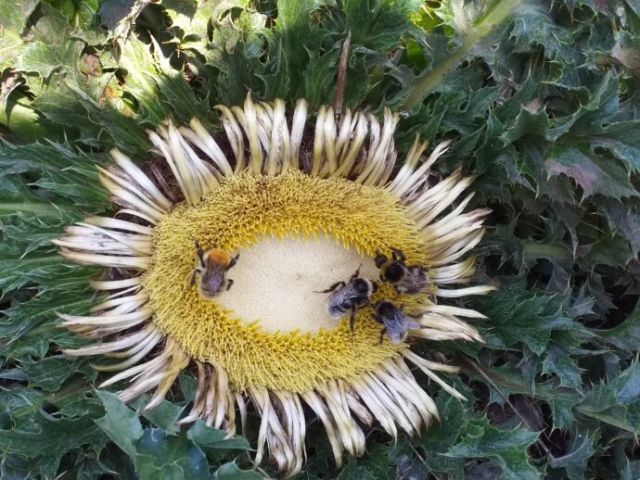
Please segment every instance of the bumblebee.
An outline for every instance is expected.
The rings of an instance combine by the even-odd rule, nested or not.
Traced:
[[[380,253],[375,256],[374,261],[376,265],[380,270],[380,279],[388,282],[394,285],[395,290],[399,293],[406,293],[413,294],[421,292],[429,282],[427,274],[428,268],[418,265],[406,265],[406,258],[402,250],[395,248],[390,248],[392,255],[391,259]]]
[[[234,266],[239,258],[239,253],[233,257],[225,250],[214,248],[204,252],[198,241],[194,239],[198,260],[198,265],[193,271],[190,278],[190,286],[194,286],[196,276],[200,276],[199,288],[199,292],[202,297],[206,299],[212,299],[223,287],[229,291],[234,281],[226,278],[226,272]]]
[[[384,339],[385,332],[393,343],[401,343],[406,337],[409,329],[420,329],[421,326],[416,317],[404,313],[404,306],[398,307],[390,301],[384,300],[376,302],[372,316],[375,320],[384,325],[383,329],[381,330],[379,343],[382,344]]]
[[[355,328],[355,317],[358,306],[370,305],[370,297],[376,291],[378,287],[377,283],[366,278],[359,277],[360,266],[346,283],[342,281],[337,282],[327,289],[316,293],[327,293],[332,292],[327,301],[329,313],[333,318],[338,318],[343,316],[347,311],[351,310],[350,323],[350,328],[352,336]]]
[[[413,465],[410,459],[407,455],[403,455],[400,459],[396,466],[395,476],[395,480],[419,480],[425,478],[420,469],[418,465]]]

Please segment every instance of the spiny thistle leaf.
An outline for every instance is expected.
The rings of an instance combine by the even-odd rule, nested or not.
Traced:
[[[229,438],[226,432],[212,428],[206,425],[202,420],[198,419],[189,430],[187,433],[187,437],[199,446],[204,447],[218,449],[237,449],[248,450],[251,448],[247,440],[241,437]]]
[[[6,391],[0,392],[0,412],[11,424],[10,429],[5,429],[0,437],[0,447],[3,452],[11,452],[15,454],[30,457],[32,464],[31,470],[46,478],[53,478],[56,474],[62,456],[69,451],[88,444],[94,452],[100,452],[107,440],[93,420],[97,412],[96,404],[81,395],[76,394],[56,401],[52,401],[36,391]]]
[[[126,453],[133,459],[136,454],[136,443],[143,437],[143,429],[136,413],[119,400],[116,395],[109,392],[98,390],[96,394],[104,406],[106,415],[95,422],[109,437],[113,441]]]
[[[515,296],[505,287],[488,301],[478,300],[479,304],[489,306],[482,311],[489,312],[492,321],[483,334],[488,345],[492,348],[507,348],[513,346],[517,343],[522,342],[536,354],[541,355],[547,351],[551,337],[553,331],[571,331],[578,333],[587,334],[586,329],[577,322],[566,316],[567,298],[530,294]]]
[[[617,165],[615,160],[602,161],[596,157],[591,157],[575,147],[566,147],[558,145],[547,152],[547,159],[545,163],[545,168],[550,176],[563,174],[573,178],[584,191],[582,198],[600,194],[604,196],[619,199],[623,197],[635,197],[640,195],[631,185],[621,165]]]
[[[601,383],[593,387],[587,394],[585,398],[576,408],[581,413],[635,434],[640,433],[640,364],[635,360],[630,366],[607,384]]]
[[[467,427],[467,434],[463,436],[462,440],[451,448],[446,455],[456,458],[491,458],[501,469],[501,478],[509,479],[536,478],[543,478],[534,466],[530,464],[527,452],[527,448],[536,441],[538,434],[523,428],[518,428],[511,430],[502,430],[494,427],[485,419],[476,419],[470,421]]]
[[[21,358],[31,356],[38,358],[44,357],[51,348],[51,342],[56,342],[62,346],[71,347],[76,347],[85,342],[63,330],[55,328],[55,311],[66,312],[71,312],[78,315],[87,314],[92,303],[91,292],[87,289],[85,284],[84,296],[82,290],[63,292],[48,292],[39,295],[30,300],[20,299],[18,295],[12,300],[10,308],[5,309],[4,316],[0,318],[0,336],[3,340],[2,345],[2,355],[11,358]],[[55,278],[55,267],[49,265],[37,270],[37,274],[50,278]],[[31,276],[32,281],[37,281],[37,276]],[[38,262],[37,258],[31,264]],[[58,264],[58,270],[63,265]]]
[[[572,439],[572,443],[567,454],[560,457],[554,457],[550,465],[554,468],[563,468],[569,480],[580,480],[584,478],[587,468],[587,463],[596,451],[595,445],[595,439],[589,435],[587,431],[576,433]]]
[[[230,462],[223,465],[217,469],[213,476],[213,480],[259,480],[263,478],[258,472],[243,470],[241,470],[234,462]]]
[[[615,327],[605,330],[596,330],[599,336],[605,344],[611,344],[621,351],[632,352],[640,351],[640,306],[636,305],[634,309],[624,321]]]
[[[249,444],[243,439],[227,439],[227,434],[208,427],[200,421],[193,425],[185,435],[175,435],[161,428],[143,428],[135,411],[129,408],[113,394],[105,391],[95,392],[105,406],[106,415],[96,421],[97,425],[130,457],[136,467],[137,473],[145,478],[185,478],[189,476],[193,478],[209,478],[209,466],[204,453],[198,445],[218,449],[249,449]],[[219,475],[234,469],[229,465],[217,474]]]

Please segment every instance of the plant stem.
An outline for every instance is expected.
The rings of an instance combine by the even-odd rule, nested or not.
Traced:
[[[543,258],[554,261],[560,265],[571,265],[574,259],[571,253],[564,247],[555,245],[534,243],[533,243],[524,244],[523,254],[524,260],[535,260],[539,258]]]
[[[519,4],[523,0],[497,0],[493,8],[489,10],[485,16],[481,18],[475,27],[470,30],[459,49],[432,70],[419,79],[417,83],[410,89],[407,97],[401,107],[402,110],[409,110],[424,99],[429,92],[438,84],[448,71],[457,65],[458,61],[462,58],[482,39],[494,31],[494,28],[505,20],[513,8]]]
[[[52,204],[36,202],[16,202],[14,203],[0,203],[0,215],[4,212],[18,212],[20,211],[41,214],[55,215],[60,213],[60,209],[53,205]]]

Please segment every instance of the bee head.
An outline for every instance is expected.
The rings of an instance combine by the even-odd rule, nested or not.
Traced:
[[[384,270],[384,279],[391,282],[397,282],[401,280],[404,276],[405,272],[404,268],[401,262],[395,261],[388,265]]]
[[[374,291],[376,288],[374,283],[367,279],[361,278],[355,278],[352,282],[353,289],[360,294],[369,294]]]
[[[381,300],[376,303],[374,307],[376,314],[382,317],[389,317],[393,316],[397,313],[398,309],[391,301]]]

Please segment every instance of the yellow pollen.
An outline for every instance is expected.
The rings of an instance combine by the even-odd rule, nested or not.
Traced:
[[[252,386],[296,392],[311,391],[322,381],[348,377],[376,369],[384,360],[397,354],[406,345],[391,343],[387,338],[379,345],[381,325],[371,318],[371,307],[363,307],[358,311],[355,336],[350,335],[348,314],[339,320],[329,317],[326,304],[327,294],[314,293],[341,280],[345,281],[362,263],[361,276],[377,281],[377,272],[372,259],[378,251],[389,253],[390,246],[403,249],[410,263],[422,263],[425,259],[416,225],[408,219],[397,198],[382,188],[363,186],[341,178],[323,179],[293,172],[278,176],[246,175],[231,177],[197,206],[178,205],[155,226],[153,262],[142,281],[154,312],[154,322],[192,357],[202,361],[212,360],[224,368],[234,389],[240,391]],[[214,247],[241,254],[238,262],[226,275],[235,282],[230,291],[221,291],[213,301],[201,298],[196,287],[189,287],[189,277],[197,263],[194,238],[206,249]],[[384,298],[406,305],[407,312],[420,300],[417,296],[398,296],[389,285],[382,285],[372,301]]]

